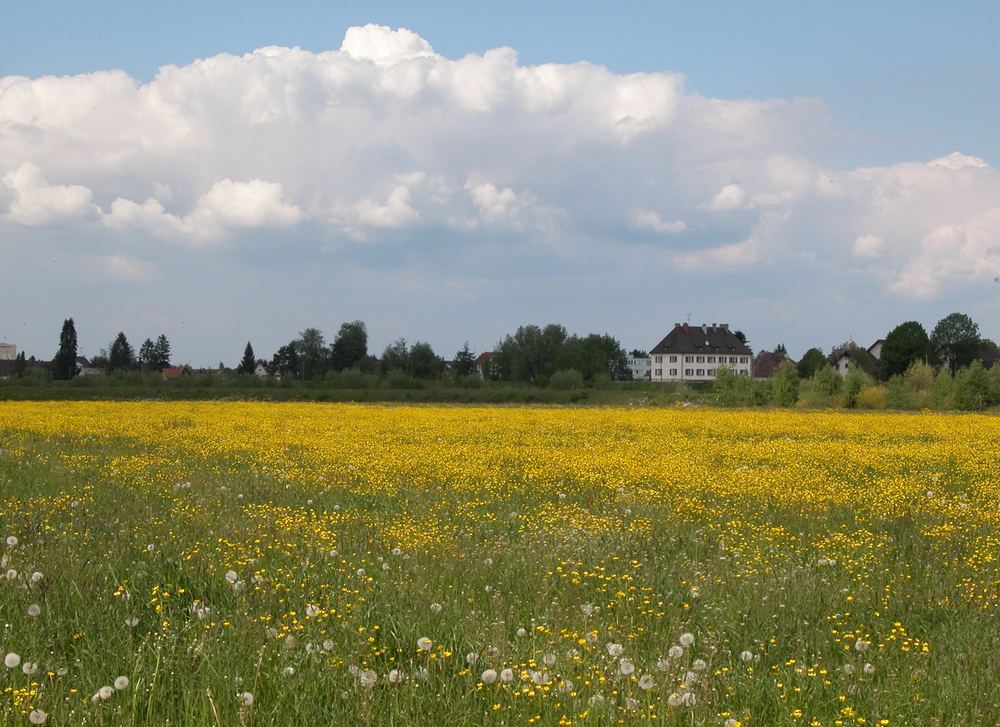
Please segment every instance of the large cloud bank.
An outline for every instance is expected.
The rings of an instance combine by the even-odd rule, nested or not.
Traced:
[[[864,277],[888,296],[934,299],[951,290],[988,285],[1000,274],[1000,171],[978,158],[957,152],[937,159],[845,170],[824,168],[814,154],[836,133],[827,108],[816,100],[725,100],[685,92],[684,77],[671,73],[618,74],[591,64],[523,66],[509,47],[449,60],[414,32],[369,25],[349,29],[339,50],[315,53],[296,48],[264,47],[244,56],[218,55],[182,67],[166,66],[146,85],[117,70],[69,77],[0,77],[0,230],[17,230],[15,245],[82,235],[99,242],[93,256],[123,280],[151,275],[161,250],[238,249],[244,241],[296,237],[329,251],[383,246],[431,251],[442,240],[465,247],[531,244],[556,260],[591,254],[650,261],[666,274],[780,268],[792,276],[819,271]]]

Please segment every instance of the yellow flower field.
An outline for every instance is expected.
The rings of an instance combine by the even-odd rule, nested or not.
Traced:
[[[0,403],[0,657],[0,724],[459,724],[876,725],[1000,725],[1000,418],[988,416],[815,413],[746,411],[223,403]]]

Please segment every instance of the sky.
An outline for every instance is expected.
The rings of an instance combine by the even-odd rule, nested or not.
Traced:
[[[447,359],[466,341],[481,352],[521,324],[559,322],[574,332],[611,332],[627,349],[653,347],[675,322],[728,323],[747,332],[756,351],[784,343],[793,356],[853,339],[866,345],[906,319],[932,325],[954,310],[971,314],[986,336],[1000,339],[1000,52],[993,48],[1000,10],[998,3],[659,3],[581,5],[577,3],[25,3],[0,0],[0,263],[6,302],[0,309],[0,338],[43,359],[55,353],[62,319],[74,317],[83,354],[95,354],[121,330],[136,344],[165,332],[178,363],[237,364],[248,339],[263,358],[311,325],[332,337],[343,320],[365,320],[375,354],[395,338],[429,341]]]

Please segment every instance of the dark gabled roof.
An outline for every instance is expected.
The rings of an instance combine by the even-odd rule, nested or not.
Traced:
[[[721,353],[729,355],[752,355],[751,349],[732,332],[727,324],[704,326],[685,324],[675,324],[674,329],[669,333],[651,350],[650,354],[665,354]]]

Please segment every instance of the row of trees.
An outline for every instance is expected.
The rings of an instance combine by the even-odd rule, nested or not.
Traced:
[[[865,350],[850,342],[834,347],[827,356],[819,348],[811,348],[803,356],[798,365],[800,378],[811,379],[824,366],[833,365],[845,354],[851,359],[851,370],[859,369],[871,377],[884,381],[903,374],[916,362],[923,362],[938,368],[947,368],[953,376],[961,369],[967,367],[980,358],[992,358],[998,355],[998,347],[993,341],[981,338],[978,325],[966,314],[953,313],[940,320],[929,335],[921,323],[912,320],[902,323],[889,332],[883,345],[880,359],[876,360]]]
[[[496,379],[547,384],[558,371],[576,371],[588,382],[599,376],[617,380],[631,379],[631,372],[627,365],[626,353],[617,340],[607,334],[569,335],[564,326],[550,323],[543,328],[535,325],[520,326],[515,332],[504,337],[497,345],[490,362],[490,373]]]

